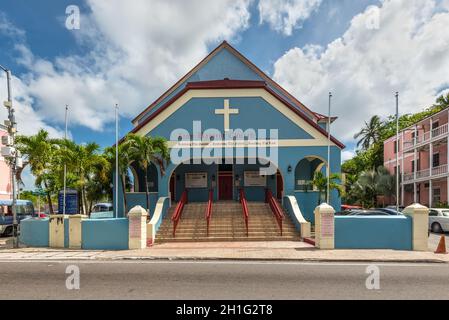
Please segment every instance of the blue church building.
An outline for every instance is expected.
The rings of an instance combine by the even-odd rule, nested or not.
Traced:
[[[311,183],[315,172],[320,171],[327,175],[328,146],[330,145],[330,173],[340,173],[341,153],[344,145],[332,136],[329,141],[327,128],[328,118],[311,110],[284,89],[228,43],[223,42],[198,64],[136,117],[133,121],[132,133],[165,138],[171,151],[171,158],[163,175],[155,164],[151,164],[147,177],[137,164],[130,164],[133,186],[125,191],[119,183],[119,196],[118,217],[126,215],[122,200],[125,192],[127,201],[126,212],[136,205],[146,208],[145,178],[148,182],[150,190],[150,217],[159,199],[165,197],[169,198],[172,207],[181,200],[186,189],[189,203],[207,203],[212,191],[213,201],[227,203],[238,202],[243,191],[248,202],[265,202],[267,190],[282,204],[286,196],[294,196],[305,219],[313,224],[313,210],[321,202],[325,200]],[[329,202],[338,212],[342,202],[337,191],[332,189]]]

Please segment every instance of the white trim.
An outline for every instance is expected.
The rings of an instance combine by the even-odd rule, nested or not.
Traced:
[[[321,132],[310,124],[300,116],[289,108],[283,103],[264,89],[257,88],[255,89],[227,89],[205,90],[190,90],[185,93],[165,109],[147,123],[136,132],[135,134],[146,135],[152,131],[193,98],[221,98],[250,97],[258,97],[263,99],[269,104],[292,121],[299,127],[307,132],[314,139],[290,139],[278,140],[283,142],[285,146],[327,146],[328,144],[327,137]],[[333,142],[331,142],[332,147],[337,145]]]

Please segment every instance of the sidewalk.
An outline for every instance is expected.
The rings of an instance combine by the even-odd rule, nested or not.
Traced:
[[[449,263],[449,255],[437,255],[430,251],[426,252],[383,250],[317,250],[312,246],[302,242],[213,242],[211,243],[174,243],[160,244],[143,250],[109,251],[74,250],[62,249],[36,248],[4,249],[0,250],[0,261],[25,260],[33,260],[74,261],[81,260],[104,261],[120,261],[129,260],[133,261],[148,260],[238,260],[261,261],[292,261],[315,262],[374,262],[429,263]]]

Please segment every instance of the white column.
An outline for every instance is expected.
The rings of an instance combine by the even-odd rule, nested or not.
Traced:
[[[142,249],[146,248],[147,244],[147,228],[146,224],[148,214],[146,210],[140,206],[135,206],[130,210],[128,214],[129,224],[129,250],[136,249]]]
[[[314,212],[315,220],[315,247],[322,249],[334,249],[335,245],[334,241],[335,227],[334,225],[335,217],[334,218],[335,211],[329,204],[324,203],[319,206],[315,208]]]
[[[414,204],[404,209],[403,214],[412,218],[412,250],[417,251],[428,251],[428,217],[429,209],[419,204]]]
[[[86,219],[89,217],[85,215],[70,215],[68,221],[69,219],[69,248],[74,249],[81,249],[82,247],[82,220]]]
[[[433,164],[433,146],[432,139],[433,121],[431,117],[430,119],[430,134],[429,153],[429,208],[433,207],[432,206],[432,195],[433,193],[432,186]]]
[[[414,180],[416,180],[417,166],[418,168],[417,157],[417,151],[416,147],[417,137],[418,130],[417,132],[417,127],[415,124],[414,131],[414,142],[413,140],[414,148],[414,170],[413,174],[414,176]],[[414,182],[414,203],[417,203],[417,193],[416,182]]]
[[[404,206],[404,160],[405,156],[404,149],[404,131],[402,131],[401,136],[401,164],[400,168],[401,182],[401,206]]]

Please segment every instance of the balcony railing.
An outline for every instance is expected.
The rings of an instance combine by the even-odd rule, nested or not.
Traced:
[[[440,166],[432,168],[433,169],[427,169],[421,170],[416,172],[416,180],[418,180],[424,178],[437,177],[435,176],[443,175],[448,173],[448,166],[449,165],[445,164]],[[414,173],[406,173],[403,178],[404,182],[406,182],[414,180]]]
[[[416,139],[412,139],[410,140],[404,141],[404,149],[408,149],[428,142],[432,139],[447,135],[448,133],[448,124],[446,123],[436,128],[431,131],[424,132],[423,134],[417,136]]]

